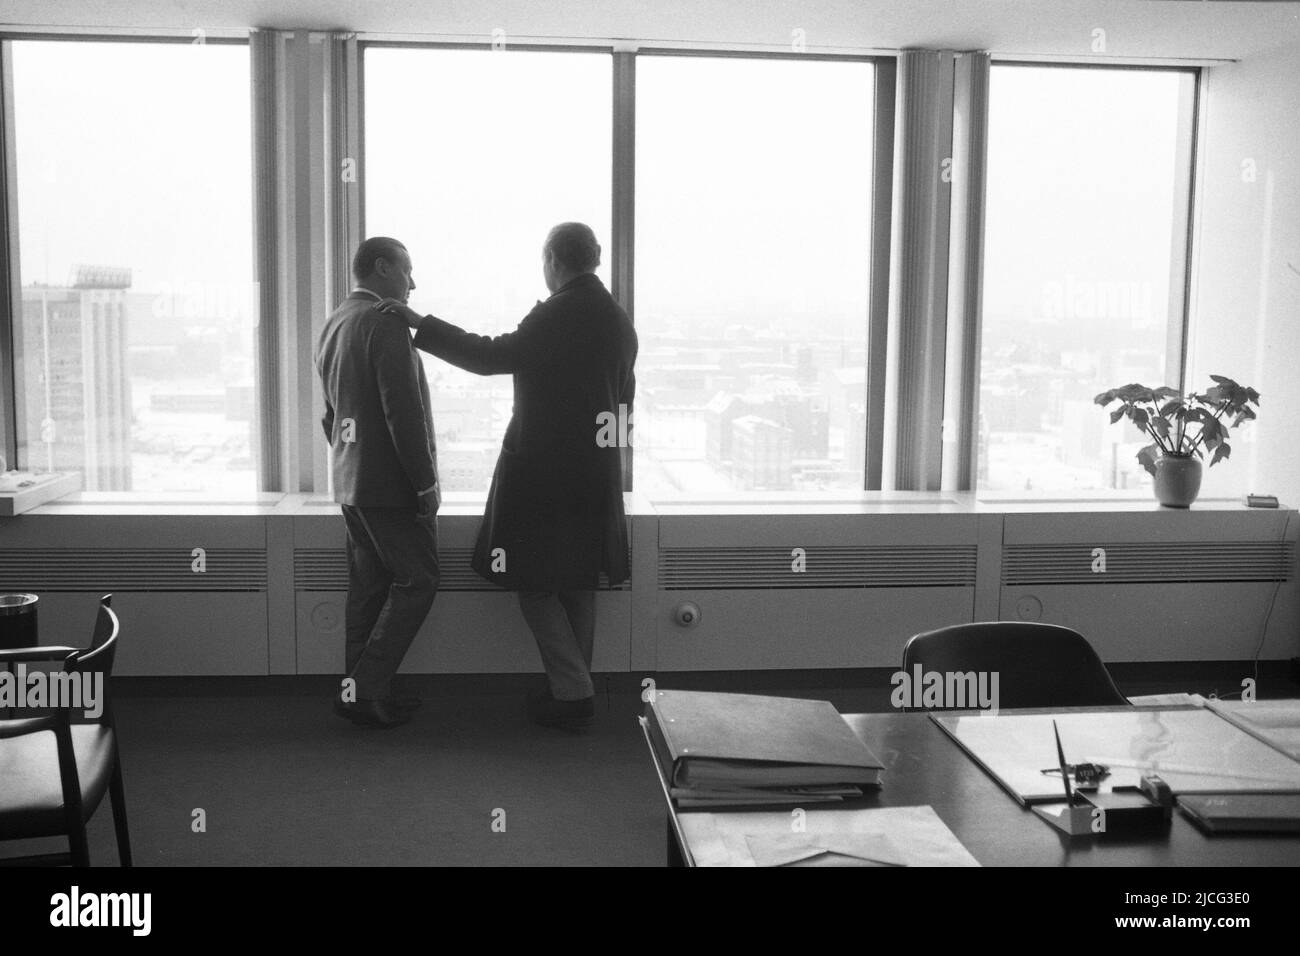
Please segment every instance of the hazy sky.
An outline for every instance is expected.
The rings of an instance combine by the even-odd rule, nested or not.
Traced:
[[[755,311],[865,317],[869,216],[872,70],[861,63],[645,56],[638,59],[637,290],[640,316],[677,313],[752,315]],[[608,282],[611,161],[611,59],[608,54],[375,48],[366,51],[367,232],[398,235],[414,253],[417,306],[487,328],[511,328],[544,291],[539,263],[542,238],[553,223],[574,218],[593,225],[607,252],[601,274]],[[74,263],[130,266],[137,291],[190,282],[235,286],[251,279],[251,180],[248,48],[242,45],[17,41],[14,54],[22,281],[65,282]],[[1044,284],[1074,276],[1084,281],[1152,281],[1154,310],[1162,315],[1166,298],[1178,75],[1171,73],[995,66],[992,79],[985,302],[990,313],[1021,314],[1042,304]]]
[[[637,62],[637,313],[643,317],[667,313],[747,317],[809,311],[865,316],[869,220],[872,70],[865,64],[645,56]],[[608,278],[612,129],[612,60],[608,54],[376,49],[366,50],[367,233],[394,234],[409,245],[416,263],[416,307],[490,329],[513,327],[536,298],[545,296],[539,266],[541,241],[550,225],[568,218],[589,222],[607,250],[601,277]]]
[[[734,321],[782,319],[799,328],[835,326],[856,320],[853,336],[864,342],[868,299],[873,88],[873,68],[867,63],[648,56],[637,59],[637,308],[639,317],[722,315]]]
[[[252,275],[251,122],[249,49],[244,45],[14,41],[13,49],[22,282],[66,283],[71,267],[78,263],[132,267],[136,291],[156,291],[163,286],[197,282],[217,286],[248,285]]]
[[[1068,283],[1070,275],[1084,282],[1151,282],[1152,312],[1163,318],[1167,302],[1180,74],[1053,67],[994,66],[991,81],[985,248],[985,313],[1017,315],[1042,310],[1045,283]]]
[[[611,179],[611,56],[596,54],[376,48],[365,51],[366,233],[398,237],[411,251],[417,287],[411,305],[482,332],[513,329],[538,299],[546,297],[540,253],[548,229],[561,221],[584,221],[594,229],[605,251],[599,275],[608,283]]]

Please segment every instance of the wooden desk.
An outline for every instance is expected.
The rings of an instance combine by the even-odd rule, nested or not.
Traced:
[[[1300,834],[1205,836],[1175,808],[1171,827],[1165,834],[1133,840],[1068,840],[1012,798],[923,713],[846,714],[844,718],[885,766],[883,787],[858,800],[836,805],[829,810],[929,804],[978,862],[986,866],[1219,866],[1300,865]],[[678,815],[712,812],[707,809],[676,810],[669,802],[668,821],[668,865],[684,865]],[[826,809],[812,804],[809,813]]]

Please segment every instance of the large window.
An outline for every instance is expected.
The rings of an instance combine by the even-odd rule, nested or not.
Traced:
[[[562,221],[580,221],[592,226],[604,250],[598,275],[608,284],[611,244],[612,64],[610,54],[371,47],[365,51],[365,227],[367,234],[398,237],[411,251],[416,288],[409,301],[421,313],[433,313],[475,333],[491,335],[513,330],[546,291],[540,253],[548,230]],[[512,405],[512,382],[509,376],[479,377],[424,355],[430,381],[443,490],[486,492]]]
[[[257,299],[253,287],[249,53],[246,46],[225,44],[13,41],[13,65],[21,311],[15,318],[18,467],[80,472],[87,491],[197,491],[216,496],[247,496],[256,490],[254,352]]]
[[[866,62],[644,55],[637,60],[635,313],[640,340],[635,453],[637,490],[655,496],[761,491],[863,489],[873,127],[873,67]]]
[[[1108,388],[1134,382],[1178,387],[1178,349],[1182,327],[1194,73],[1184,71],[994,65],[991,76],[983,316],[980,370],[978,488],[1024,491],[1131,488],[1149,480],[1133,457],[1145,442],[1130,426],[1111,425],[1092,397]]]

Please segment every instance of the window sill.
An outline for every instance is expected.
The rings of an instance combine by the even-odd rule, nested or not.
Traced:
[[[837,492],[815,496],[791,492],[755,492],[728,497],[650,499],[638,494],[625,494],[624,505],[628,516],[679,517],[697,515],[736,516],[796,516],[876,514],[979,514],[1177,512],[1160,506],[1148,492],[1088,492],[1077,495],[1046,493],[1041,497],[1025,497],[1023,493],[903,492],[864,491],[856,494]],[[321,493],[266,493],[242,499],[212,499],[197,493],[78,492],[29,510],[26,515],[53,516],[228,516],[324,517],[339,515],[339,505]],[[484,493],[454,492],[445,494],[440,514],[445,517],[482,516],[486,498]],[[1246,511],[1242,497],[1197,499],[1190,511]]]

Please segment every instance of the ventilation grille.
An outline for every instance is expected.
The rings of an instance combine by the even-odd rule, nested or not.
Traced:
[[[204,549],[205,571],[192,570],[196,559],[191,549],[172,548],[88,549],[4,549],[0,554],[0,589],[40,592],[257,592],[266,590],[267,578],[266,552],[260,549]]]
[[[348,576],[346,552],[340,548],[321,549],[296,549],[294,555],[294,585],[296,591],[319,591],[340,592],[348,589]],[[470,567],[473,548],[439,548],[440,591],[496,591],[501,589],[480,576]],[[606,577],[602,573],[599,585],[600,590],[624,591],[630,588],[628,581],[611,588]]]
[[[796,573],[793,548],[769,548],[662,549],[659,558],[659,588],[665,590],[917,587],[974,586],[976,569],[976,545],[943,546],[817,547],[805,549],[804,570]]]
[[[1005,586],[1040,584],[1080,584],[1230,582],[1275,582],[1291,580],[1295,563],[1295,547],[1291,542],[1211,542],[1018,545],[1007,546],[1003,553],[1002,582]],[[1094,572],[1094,547],[1105,551],[1105,572]]]

